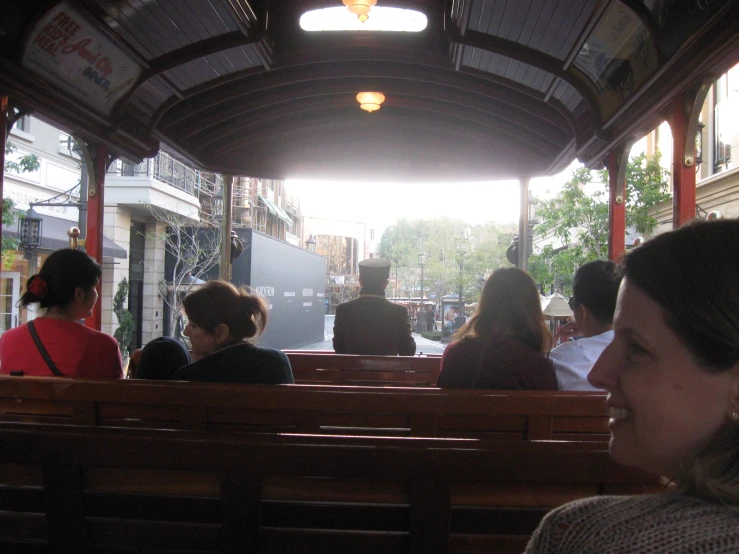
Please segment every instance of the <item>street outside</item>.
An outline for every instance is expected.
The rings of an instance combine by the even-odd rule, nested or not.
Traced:
[[[324,327],[324,340],[319,342],[311,343],[298,348],[294,348],[290,350],[320,350],[333,351],[333,347],[332,343],[333,335],[334,315],[326,315]],[[429,340],[414,332],[413,336],[416,343],[416,355],[423,354],[441,354],[445,351],[446,344],[442,344],[438,342]]]

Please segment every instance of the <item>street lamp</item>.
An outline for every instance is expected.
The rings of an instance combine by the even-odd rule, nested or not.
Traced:
[[[306,241],[306,247],[309,252],[315,253],[316,251],[316,245],[317,241],[313,236],[312,233]]]
[[[25,216],[19,220],[18,234],[20,245],[23,251],[24,257],[28,260],[29,268],[29,276],[34,275],[37,270],[37,251],[40,246],[42,237],[42,218],[30,207]]]
[[[224,196],[223,187],[219,192],[212,197],[212,214],[215,216],[222,216],[223,214]]]
[[[419,266],[421,270],[420,284],[421,294],[421,303],[423,303],[424,297],[424,269],[427,262],[427,255],[423,250],[419,255]]]
[[[420,303],[417,317],[418,327],[417,332],[421,333],[426,330],[427,325],[426,318],[426,314],[424,304],[424,270],[427,260],[427,256],[423,249],[423,240],[422,243],[422,249],[419,255],[419,266],[421,270],[420,285],[421,292],[420,297]]]
[[[460,238],[456,241],[456,246],[459,257],[460,272],[459,275],[460,280],[459,289],[459,315],[464,317],[463,280],[464,258],[468,250],[469,240],[471,233],[471,229],[465,228],[460,234]]]

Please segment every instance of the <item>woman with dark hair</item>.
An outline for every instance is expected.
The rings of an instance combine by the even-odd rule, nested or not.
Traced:
[[[440,374],[436,386],[445,388],[511,389],[532,390],[557,390],[557,384],[552,365],[545,357],[551,347],[551,336],[544,321],[537,288],[528,274],[516,268],[503,268],[495,271],[485,284],[475,315],[456,333],[453,343],[445,351],[442,357]]]
[[[263,333],[267,320],[267,308],[260,297],[224,281],[210,281],[184,298],[183,305],[188,321],[183,334],[191,341],[193,362],[177,370],[170,379],[190,381],[255,383],[271,384],[294,383],[291,366],[286,355],[278,350],[257,346],[248,340]]]
[[[624,552],[739,553],[739,220],[695,223],[652,239],[628,254],[623,264],[624,276],[619,292],[614,321],[614,338],[589,373],[591,385],[608,391],[610,454],[615,461],[666,477],[672,482],[671,490],[662,494],[618,497],[604,496],[572,502],[548,514],[528,545],[527,553],[580,552],[619,553]]]
[[[19,301],[22,307],[37,303],[43,311],[42,315],[23,325],[5,332],[0,339],[0,373],[21,372],[25,375],[48,376],[121,378],[123,374],[121,358],[116,339],[108,335],[81,325],[79,321],[90,316],[98,298],[96,287],[102,274],[100,265],[86,253],[71,249],[63,249],[52,253],[46,260],[38,274],[32,276],[28,279],[25,292]]]

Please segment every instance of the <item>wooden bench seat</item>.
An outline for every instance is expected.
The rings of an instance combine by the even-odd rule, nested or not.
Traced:
[[[60,378],[15,377],[0,376],[0,420],[113,427],[128,427],[245,432],[274,432],[432,437],[474,437],[509,441],[557,439],[587,441],[608,439],[605,396],[599,393],[475,390],[471,391],[411,388],[298,385],[245,385],[147,381],[77,380]]]
[[[0,428],[0,550],[16,552],[151,552],[378,553],[520,553],[546,510],[563,502],[595,494],[634,493],[657,490],[655,477],[612,463],[603,444],[546,442],[492,443],[471,439],[434,439],[281,435],[242,435],[1,423]]]
[[[331,352],[318,352],[286,351],[292,367],[296,383],[301,384],[320,384],[386,386],[411,386],[434,387],[440,370],[440,356],[366,356],[338,354]]]

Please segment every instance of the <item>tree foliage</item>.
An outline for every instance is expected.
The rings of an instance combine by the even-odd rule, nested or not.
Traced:
[[[460,285],[460,265],[462,265],[461,279],[467,303],[477,301],[485,281],[492,271],[502,266],[510,266],[505,257],[505,251],[515,231],[514,224],[504,225],[491,222],[481,225],[471,226],[460,219],[446,218],[438,218],[430,220],[399,220],[397,224],[387,228],[380,239],[380,255],[392,261],[391,283],[388,287],[388,296],[420,296],[421,272],[419,257],[422,251],[426,253],[426,263],[423,271],[425,295],[436,300],[449,293],[458,292]],[[470,229],[470,237],[465,254],[458,249],[464,229]]]
[[[547,291],[551,288],[566,295],[570,295],[572,278],[578,266],[596,259],[606,259],[608,255],[608,175],[606,169],[595,173],[585,168],[577,168],[556,196],[548,200],[535,201],[537,217],[543,222],[534,228],[534,232],[551,240],[529,259],[529,270],[533,278]],[[670,198],[667,172],[660,165],[660,154],[649,158],[641,154],[630,159],[625,171],[626,185],[626,226],[637,233],[649,235],[655,229],[656,221],[649,213],[650,208]]]
[[[113,299],[113,310],[118,320],[119,325],[115,331],[113,336],[118,342],[119,349],[122,357],[125,361],[129,354],[129,348],[135,328],[135,324],[134,319],[131,313],[125,306],[129,291],[129,285],[128,280],[124,277],[119,283]]]
[[[16,173],[26,173],[38,170],[40,163],[37,156],[33,154],[24,155],[17,159],[13,159],[12,156],[16,149],[15,145],[10,141],[6,141],[5,146],[5,161],[4,168],[5,174]],[[9,227],[15,225],[17,221],[24,214],[19,210],[15,209],[13,201],[8,198],[3,198],[2,209],[2,224]],[[4,263],[8,261],[8,258],[11,252],[17,250],[19,246],[19,242],[17,238],[3,235],[0,247],[0,255]]]
[[[164,243],[165,250],[174,260],[172,273],[159,281],[158,293],[169,308],[170,319],[169,332],[175,336],[177,329],[177,321],[182,309],[182,300],[192,289],[195,280],[203,278],[220,260],[221,231],[219,221],[202,211],[198,222],[169,211],[149,206],[149,211],[159,222],[164,223],[164,231],[148,233],[147,237]]]

